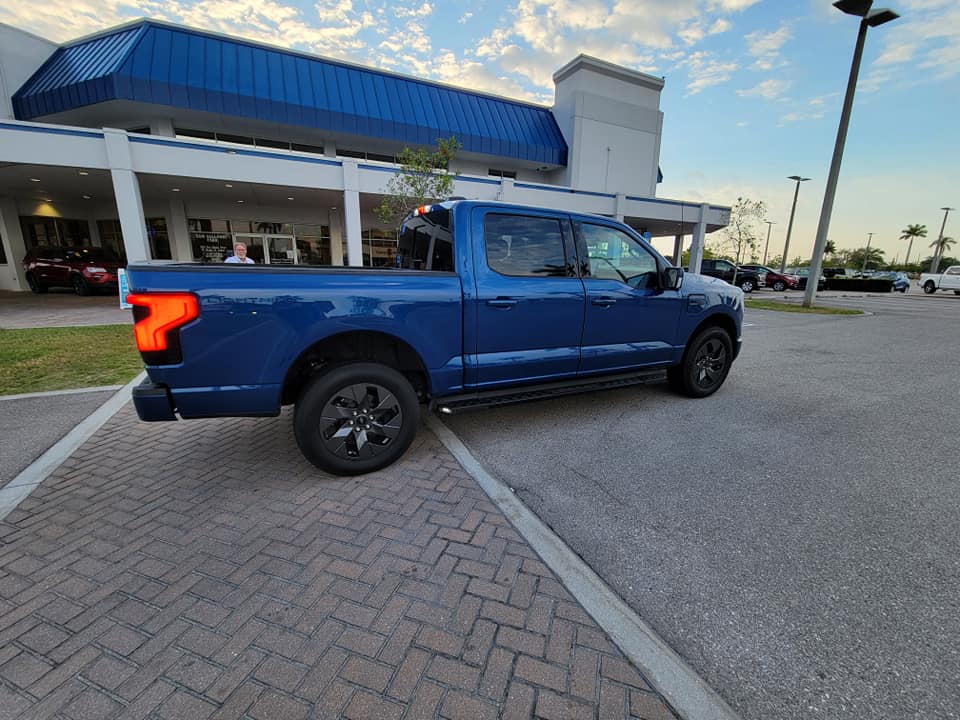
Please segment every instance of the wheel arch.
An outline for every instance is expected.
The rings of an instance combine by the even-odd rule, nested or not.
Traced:
[[[349,362],[375,362],[396,369],[409,380],[421,401],[427,400],[430,393],[430,378],[421,355],[410,344],[396,336],[380,331],[358,330],[338,333],[316,341],[301,352],[286,373],[281,392],[281,405],[293,404],[311,378],[330,364]]]
[[[736,353],[737,327],[735,320],[728,315],[722,312],[715,312],[702,320],[691,332],[685,345],[684,352],[684,357],[690,345],[690,340],[707,328],[712,327],[718,327],[724,330],[728,334],[731,343]]]

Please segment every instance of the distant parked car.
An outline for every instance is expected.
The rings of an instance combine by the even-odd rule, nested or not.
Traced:
[[[932,294],[939,290],[952,290],[956,295],[960,295],[960,265],[955,265],[947,268],[945,272],[941,274],[933,273],[922,273],[918,282],[926,294]]]
[[[797,289],[806,289],[809,275],[809,268],[804,267],[802,268],[787,268],[786,272],[797,279]],[[818,280],[818,290],[824,289],[826,281],[825,275],[821,274]]]
[[[23,260],[23,268],[29,286],[34,293],[42,293],[51,287],[72,287],[77,295],[85,296],[95,291],[116,291],[118,287],[117,270],[126,265],[116,254],[106,248],[92,247],[66,248],[57,247],[39,247],[29,251]]]
[[[860,277],[860,272],[854,269],[848,268],[838,268],[825,268],[821,271],[827,279],[836,277],[845,278],[855,278]]]
[[[749,293],[761,286],[761,278],[759,273],[745,268],[739,268],[731,262],[723,259],[702,259],[700,274],[721,279],[740,288],[745,293]]]
[[[766,266],[755,264],[742,265],[741,268],[753,270],[765,278],[764,286],[772,288],[775,291],[780,292],[789,289],[794,289],[798,287],[798,282],[796,278],[790,275],[784,273],[780,273]]]
[[[907,274],[903,272],[884,272],[874,274],[871,279],[877,279],[892,280],[891,292],[898,291],[905,293],[909,290],[910,284],[910,280]]]

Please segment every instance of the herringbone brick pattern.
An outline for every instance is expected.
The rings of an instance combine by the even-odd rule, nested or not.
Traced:
[[[289,417],[141,424],[128,406],[0,524],[0,718],[236,718],[298,720],[302,718],[638,718],[660,720],[675,716],[563,587],[474,482],[428,431],[423,430],[406,458],[388,470],[355,480],[324,477],[302,460],[293,443]]]

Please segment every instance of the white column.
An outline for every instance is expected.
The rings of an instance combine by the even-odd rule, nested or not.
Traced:
[[[169,215],[170,223],[168,227],[168,235],[170,242],[173,259],[182,262],[192,262],[194,259],[192,255],[192,247],[190,239],[186,211],[184,202],[177,200],[169,200]]]
[[[346,233],[348,254],[348,264],[355,267],[363,265],[362,244],[362,228],[359,199],[359,173],[358,164],[354,161],[343,161],[344,203],[344,229]]]
[[[14,199],[9,196],[0,196],[0,236],[7,261],[7,265],[0,265],[0,288],[12,290],[27,290],[28,286],[21,262],[26,253],[25,243],[17,209]]]
[[[682,247],[683,235],[678,233],[675,237],[673,256],[672,260],[674,265],[679,267],[681,265],[682,253]]]
[[[175,137],[175,132],[173,122],[171,118],[156,118],[151,120],[149,126],[150,130],[150,134],[154,135],[170,137]]]
[[[331,208],[329,212],[329,220],[331,251],[331,263],[336,266],[344,266],[343,249],[343,236],[341,219],[339,211],[335,208]]]
[[[689,264],[689,271],[693,273],[699,273],[702,261],[705,242],[706,224],[705,218],[709,208],[709,204],[702,204],[700,207],[699,220],[694,228]]]
[[[502,177],[501,179],[500,186],[498,191],[497,200],[510,202],[509,201],[513,200],[515,179]]]
[[[616,195],[615,206],[615,219],[619,222],[624,223],[626,202],[626,198],[624,193],[619,193]]]
[[[136,175],[132,168],[132,161],[127,134],[124,130],[104,128],[104,135],[108,159],[127,260],[132,263],[150,258],[149,245],[147,235],[141,194]]]

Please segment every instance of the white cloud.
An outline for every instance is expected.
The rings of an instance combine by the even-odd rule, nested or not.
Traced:
[[[780,55],[780,49],[791,37],[791,32],[788,25],[782,24],[777,30],[766,33],[757,30],[745,36],[749,54],[756,58],[753,67],[758,70],[769,70],[785,64]]]
[[[458,23],[462,24],[466,24],[469,19],[473,17],[473,12],[466,12],[459,18]]]
[[[714,59],[710,54],[704,51],[698,51],[689,56],[679,64],[686,67],[690,79],[687,86],[688,93],[692,95],[700,92],[705,88],[721,84],[730,80],[738,65],[734,62],[725,62]]]
[[[779,99],[790,85],[789,81],[778,79],[767,79],[748,89],[740,89],[736,91],[738,96],[745,97],[759,96],[769,100],[774,100]]]

